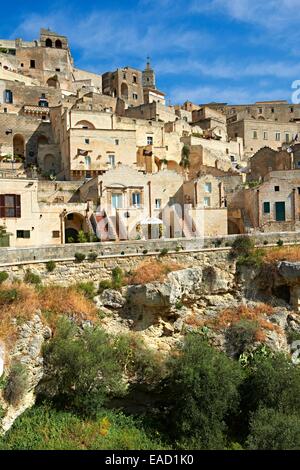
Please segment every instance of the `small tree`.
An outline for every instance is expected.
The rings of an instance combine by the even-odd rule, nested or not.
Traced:
[[[1,271],[0,274],[0,284],[1,284],[7,280],[9,276],[7,272],[5,271]]]
[[[46,370],[46,374],[40,385],[39,393],[43,396],[51,399],[62,406],[71,407],[83,414],[96,415],[110,396],[121,395],[125,393],[125,386],[122,376],[122,366],[118,363],[116,353],[111,339],[101,328],[89,327],[81,331],[73,324],[69,320],[61,319],[58,324],[55,338],[44,348],[44,358]]]
[[[249,236],[245,235],[246,236],[238,236],[234,241],[232,245],[231,253],[234,257],[243,256],[249,256],[252,251],[253,251],[254,247],[255,246],[253,241]]]
[[[242,373],[239,365],[224,354],[216,351],[200,335],[192,334],[187,336],[182,352],[171,361],[170,366],[172,371],[165,388],[164,400],[169,408],[169,420],[171,432],[176,439],[189,448],[204,449],[224,449],[225,441],[224,433],[225,429],[224,418],[231,411],[235,409],[239,401],[238,387],[242,378]]]
[[[190,166],[190,148],[189,146],[185,144],[182,149],[181,154],[181,160],[179,164],[185,170],[189,168]]]
[[[84,232],[82,231],[84,230],[79,230],[77,237],[78,242],[81,243],[85,243],[87,242],[87,238]]]
[[[272,409],[261,408],[253,415],[250,421],[250,433],[247,439],[247,448],[251,450],[299,450],[300,446],[300,424],[299,415],[291,414],[285,414]]]
[[[112,288],[115,289],[120,289],[123,283],[124,275],[122,269],[118,267],[115,267],[112,271]]]

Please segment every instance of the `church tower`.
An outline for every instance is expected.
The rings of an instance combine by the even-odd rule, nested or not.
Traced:
[[[145,69],[142,73],[142,82],[143,88],[149,88],[156,89],[155,74],[154,70],[151,67],[150,63],[150,59],[151,58],[147,57],[147,64]]]

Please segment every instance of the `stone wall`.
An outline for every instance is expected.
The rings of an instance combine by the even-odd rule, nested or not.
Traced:
[[[141,262],[154,260],[159,258],[165,262],[175,262],[179,264],[184,268],[201,266],[209,264],[213,265],[222,266],[229,272],[235,272],[235,263],[228,260],[228,250],[222,250],[218,251],[214,251],[190,253],[174,253],[166,255],[162,258],[157,255],[129,256],[125,256],[105,258],[100,258],[93,262],[85,260],[84,262],[78,263],[72,260],[67,261],[63,260],[57,262],[54,271],[48,272],[46,267],[46,263],[42,262],[6,266],[5,271],[9,273],[11,279],[23,279],[27,269],[40,276],[44,284],[51,284],[70,285],[82,281],[92,281],[97,285],[100,280],[111,278],[112,269],[118,266],[125,272],[133,271]]]

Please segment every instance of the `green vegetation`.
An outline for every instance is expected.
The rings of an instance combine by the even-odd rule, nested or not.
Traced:
[[[112,271],[112,281],[111,281],[113,290],[114,289],[120,289],[123,283],[124,278],[124,274],[121,268],[117,267],[115,267]]]
[[[140,421],[126,416],[122,413],[108,410],[103,410],[93,419],[80,418],[71,411],[59,411],[46,406],[37,406],[25,412],[15,423],[12,428],[4,437],[0,438],[0,449],[5,450],[120,450],[155,450],[164,448],[157,435],[155,438],[144,430]]]
[[[28,385],[28,376],[25,367],[20,363],[16,363],[11,366],[9,375],[5,383],[4,390],[3,394],[6,401],[10,404],[16,406],[20,401]]]
[[[181,154],[181,160],[179,164],[182,168],[186,170],[187,169],[190,167],[190,148],[189,146],[185,144],[182,149]]]
[[[263,256],[264,252],[260,249],[256,249],[254,241],[247,235],[239,236],[234,240],[230,253],[233,258],[237,258],[237,265],[241,266],[245,265],[246,266],[260,266],[263,261]]]
[[[83,293],[87,298],[91,300],[97,295],[97,291],[95,285],[92,281],[87,281],[89,282],[81,282],[76,284],[76,288],[78,291]]]
[[[76,252],[75,254],[75,258],[78,263],[79,261],[79,263],[84,261],[86,257],[86,255],[85,254],[80,252]]]
[[[77,326],[68,320],[62,318],[57,326],[56,336],[45,348],[44,355],[45,366],[47,370],[47,378],[40,383],[40,394],[44,397],[52,400],[59,405],[67,408],[71,407],[83,415],[95,416],[110,396],[119,396],[125,393],[126,388],[122,375],[122,366],[116,359],[116,351],[113,347],[113,341],[101,328],[86,328],[80,333]]]
[[[259,325],[257,321],[242,319],[236,323],[232,324],[227,331],[227,340],[230,345],[235,351],[238,357],[248,349],[248,348],[252,346],[256,339],[256,336],[259,329]]]
[[[36,285],[42,284],[41,283],[41,279],[39,275],[34,273],[30,270],[28,269],[25,274],[24,279],[25,283]]]
[[[56,263],[52,260],[50,260],[46,262],[46,268],[48,272],[52,272],[54,271],[56,267]]]
[[[98,256],[99,255],[95,252],[90,252],[88,255],[88,260],[92,262],[95,262]]]
[[[1,284],[7,280],[9,276],[7,272],[3,271],[0,271],[0,284]]]
[[[282,239],[280,239],[277,241],[277,245],[280,247],[284,245],[284,243]]]
[[[162,248],[160,251],[159,256],[162,257],[167,255],[169,250],[166,248]]]

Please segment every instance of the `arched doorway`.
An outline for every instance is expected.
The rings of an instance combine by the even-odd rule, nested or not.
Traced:
[[[13,156],[16,157],[22,158],[24,161],[25,157],[25,141],[23,136],[19,134],[16,134],[13,138]]]
[[[47,38],[45,42],[46,47],[51,47],[52,49],[53,44],[51,39],[49,38]]]
[[[62,49],[62,44],[61,40],[57,39],[55,42],[55,47],[59,49]]]
[[[47,80],[47,84],[49,87],[58,88],[59,86],[59,82],[56,76],[55,76],[53,77],[52,77]]]
[[[82,214],[76,212],[72,212],[65,215],[64,221],[65,225],[65,243],[75,243],[79,241],[78,239],[79,231],[87,232],[88,230],[85,218]]]
[[[121,97],[126,100],[128,99],[128,87],[126,83],[122,83],[121,88]]]

